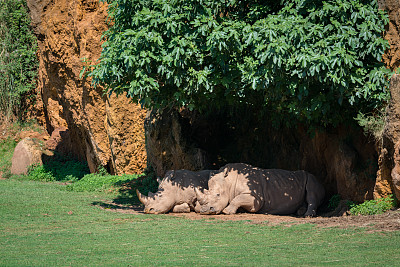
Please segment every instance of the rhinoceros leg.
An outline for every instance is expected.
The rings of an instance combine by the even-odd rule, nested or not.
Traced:
[[[306,191],[307,212],[303,215],[306,217],[312,217],[316,216],[316,212],[318,207],[322,202],[325,195],[325,191],[323,186],[319,183],[313,175],[309,174],[307,178]]]
[[[315,192],[306,192],[307,211],[306,212],[304,215],[306,217],[314,217],[316,216],[316,212],[318,207],[322,201],[322,198],[320,198],[319,194]]]
[[[175,205],[172,211],[174,213],[188,213],[190,212],[190,208],[188,204],[186,203],[182,203],[184,204],[176,205]]]
[[[315,201],[313,201],[310,203],[307,199],[308,205],[307,210],[305,214],[303,215],[306,217],[312,217],[316,216],[317,205],[315,205]]]
[[[299,216],[304,216],[304,215],[307,211],[307,203],[303,203],[299,208],[296,213],[298,217]]]
[[[256,197],[249,193],[243,193],[245,194],[240,194],[233,199],[230,203],[222,212],[225,214],[234,214],[236,213],[238,208],[242,208],[250,212],[256,212],[261,208],[262,204],[260,199]]]

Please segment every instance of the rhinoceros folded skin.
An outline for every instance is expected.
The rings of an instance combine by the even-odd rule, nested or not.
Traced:
[[[136,192],[140,201],[145,205],[144,212],[151,214],[157,214],[166,213],[172,210],[172,212],[189,212],[192,210],[199,212],[200,205],[198,204],[195,189],[196,188],[203,190],[207,187],[207,183],[209,179],[211,171],[209,170],[205,170],[197,172],[186,170],[172,170],[167,172],[164,178],[159,183],[159,187],[157,193],[149,193],[147,197],[136,190]]]
[[[227,164],[211,176],[208,182],[208,190],[204,190],[204,194],[200,190],[196,190],[197,198],[201,206],[200,211],[201,214],[218,214],[222,212],[226,214],[235,214],[239,207],[250,212],[256,212],[282,215],[296,213],[306,216],[315,216],[318,206],[322,203],[325,193],[324,188],[313,175],[305,171],[290,171],[278,169],[261,169],[247,164],[239,163]]]

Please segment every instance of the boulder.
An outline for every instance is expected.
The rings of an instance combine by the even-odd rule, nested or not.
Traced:
[[[45,155],[51,156],[51,152],[45,149],[44,141],[39,139],[34,138],[26,137],[19,142],[16,147],[12,158],[12,162],[11,173],[15,175],[27,174],[29,166],[38,164],[39,165],[43,164],[42,160],[42,156]]]

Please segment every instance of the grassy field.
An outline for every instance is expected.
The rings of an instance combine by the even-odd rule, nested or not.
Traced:
[[[8,139],[4,141],[0,141],[0,177],[10,177],[11,161],[15,147],[17,143],[16,143],[13,139],[9,138]]]
[[[326,229],[307,224],[290,226],[271,226],[240,221],[236,222],[213,220],[191,220],[164,215],[136,215],[119,213],[99,208],[95,203],[107,202],[115,198],[116,194],[71,192],[64,189],[66,185],[10,179],[0,181],[0,266],[139,266],[156,265],[181,266],[185,265],[218,266],[224,265],[271,266],[316,265],[355,266],[398,265],[400,258],[400,232],[376,232],[370,233],[361,228],[343,229],[332,228]]]

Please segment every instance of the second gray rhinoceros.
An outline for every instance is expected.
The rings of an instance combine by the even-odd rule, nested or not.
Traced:
[[[206,170],[195,172],[187,170],[173,170],[167,172],[164,178],[159,183],[159,187],[157,193],[149,193],[147,197],[136,190],[136,192],[140,201],[145,205],[144,212],[151,214],[157,214],[166,213],[172,210],[172,212],[189,212],[192,210],[199,212],[200,207],[197,201],[197,198],[194,189],[197,188],[202,190],[207,187],[207,183],[211,172],[210,170]],[[195,207],[197,202],[197,208]]]
[[[277,214],[282,215],[296,213],[306,216],[315,216],[318,207],[323,200],[325,193],[324,188],[313,175],[304,171],[290,171],[278,169],[261,169],[247,164],[239,163],[227,164],[211,176],[208,182],[209,189],[203,192],[196,190],[197,198],[201,206],[200,211],[201,214],[218,214],[222,212],[226,214],[235,214],[240,207],[250,212],[257,212],[269,214]]]

